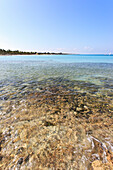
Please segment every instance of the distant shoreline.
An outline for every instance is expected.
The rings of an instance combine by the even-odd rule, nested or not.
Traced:
[[[22,55],[26,56],[29,55],[33,56],[31,55],[39,55],[37,56],[46,55],[84,55],[84,54],[80,54],[66,53],[44,53],[38,54],[40,53],[32,54],[23,54],[25,53],[21,54],[19,53],[17,54],[0,54],[0,56],[11,56]],[[113,54],[85,54],[86,55],[102,55],[109,56],[113,56]]]
[[[66,53],[56,53],[52,54],[54,53],[45,54],[45,53],[40,54],[36,53],[38,54],[0,54],[0,56],[11,56],[16,55],[14,56],[19,55],[70,55],[72,54]]]
[[[69,55],[69,53],[55,52],[28,52],[16,50],[15,51],[9,50],[0,49],[0,56],[5,56],[9,55],[7,56],[18,55]]]

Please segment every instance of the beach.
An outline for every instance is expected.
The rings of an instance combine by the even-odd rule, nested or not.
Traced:
[[[4,56],[0,56],[0,112],[0,168],[3,169],[49,169],[78,169],[82,170],[91,169],[113,169],[113,92],[113,78],[112,74],[113,70],[113,60],[112,56],[98,55],[69,55],[63,56],[59,55],[55,56],[38,56]]]

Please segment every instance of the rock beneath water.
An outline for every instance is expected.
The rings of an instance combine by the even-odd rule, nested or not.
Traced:
[[[23,162],[23,158],[20,158],[17,163],[17,165],[21,165]]]
[[[96,160],[91,164],[91,168],[89,169],[94,170],[113,170],[113,164],[111,162],[107,163],[104,163],[103,165],[102,161],[98,160]]]
[[[44,91],[40,89],[41,88],[36,88],[36,91],[40,92]]]
[[[25,159],[25,162],[28,162],[29,160],[29,156],[30,158],[29,154]]]
[[[5,101],[2,106],[2,110],[3,114],[0,114],[0,169],[25,169],[36,170],[37,168],[42,169],[78,169],[83,170],[92,168],[93,169],[105,168],[106,167],[112,168],[113,162],[113,136],[111,135],[113,131],[112,111],[113,101],[105,96],[97,96],[90,93],[83,93],[72,91],[71,86],[75,87],[73,83],[66,80],[64,81],[69,84],[67,86],[63,81],[61,77],[55,85],[54,79],[40,82],[37,87],[35,82],[35,87],[31,84],[32,88],[28,93],[24,89],[23,93],[27,93],[24,96],[20,93],[15,100],[10,101]],[[35,90],[38,88],[44,91]],[[53,81],[53,85],[51,85],[51,81]],[[81,85],[82,88],[82,82]]]
[[[28,137],[28,130],[24,128],[20,134],[20,137],[22,141],[26,140]]]
[[[3,157],[4,156],[0,155],[0,161],[2,161]]]

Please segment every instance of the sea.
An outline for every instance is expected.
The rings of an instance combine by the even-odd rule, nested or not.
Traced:
[[[11,91],[13,92],[17,92],[18,93],[22,86],[23,87],[25,83],[26,84],[25,88],[22,88],[22,91],[26,90],[32,90],[38,88],[38,84],[42,81],[46,83],[46,82],[49,78],[52,82],[56,83],[60,83],[57,81],[64,81],[64,79],[66,79],[74,82],[78,84],[78,87],[79,91],[80,90],[84,90],[83,86],[91,87],[92,84],[94,86],[93,87],[98,89],[98,92],[103,91],[104,93],[110,91],[108,92],[113,91],[113,56],[111,55],[104,55],[100,54],[92,55],[81,54],[79,55],[27,55],[5,56],[0,56],[0,100],[4,100],[6,96],[8,96]],[[30,89],[32,83],[36,84],[35,85],[35,86]],[[79,87],[82,83],[83,84],[81,89]]]
[[[39,167],[42,169],[76,169],[85,170],[103,168],[112,169],[113,165],[112,156],[113,158],[113,55],[91,55],[82,54],[78,55],[26,55],[4,56],[0,56],[0,152],[1,150],[0,159],[0,169],[36,169]]]

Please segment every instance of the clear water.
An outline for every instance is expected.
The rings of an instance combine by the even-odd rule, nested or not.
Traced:
[[[113,56],[97,55],[47,55],[37,56],[0,56],[0,128],[0,132],[4,137],[4,144],[2,145],[3,163],[2,170],[6,165],[8,169],[16,168],[20,168],[17,164],[17,160],[21,158],[31,157],[33,152],[36,159],[38,153],[44,157],[44,155],[50,156],[48,150],[52,151],[52,160],[59,158],[59,153],[65,152],[67,154],[64,158],[70,155],[73,155],[73,160],[69,158],[68,162],[78,169],[90,169],[89,164],[96,159],[106,160],[107,154],[109,158],[112,157],[106,148],[112,149],[113,137],[112,133],[113,131],[112,123],[113,107]],[[26,165],[24,161],[21,166],[21,170],[27,166],[33,170],[31,162],[29,159]],[[25,146],[21,157],[21,153],[17,154],[21,147]],[[55,122],[55,126],[46,123],[47,121],[51,122]],[[38,158],[38,162],[43,162],[41,158]],[[34,167],[35,164],[34,159],[31,159]],[[70,148],[69,155],[66,148]],[[54,153],[58,153],[58,156],[54,157]],[[56,148],[58,148],[58,152],[56,152]],[[53,145],[50,145],[52,141]],[[4,155],[7,155],[6,159]],[[46,125],[43,122],[45,121]]]
[[[82,54],[80,55],[39,55],[41,56],[37,55],[31,55],[33,56],[29,55],[30,56],[25,55],[21,56],[23,55],[13,56],[0,56],[0,61],[19,61],[17,62],[22,61],[41,61],[39,62],[44,61],[51,62],[68,63],[113,63],[113,55],[107,55],[99,54],[93,55],[95,54],[91,55]]]
[[[107,55],[45,55],[37,56],[39,55],[27,56],[21,56],[17,55],[19,56],[0,56],[0,69],[1,95],[12,89],[8,87],[20,82],[22,82],[17,85],[19,86],[23,83],[28,83],[31,81],[35,81],[37,82],[45,79],[52,78],[57,78],[59,77],[64,79],[65,78],[69,80],[73,80],[88,83],[92,83],[101,87],[102,90],[102,88],[107,89],[112,91],[113,87],[113,56]]]

